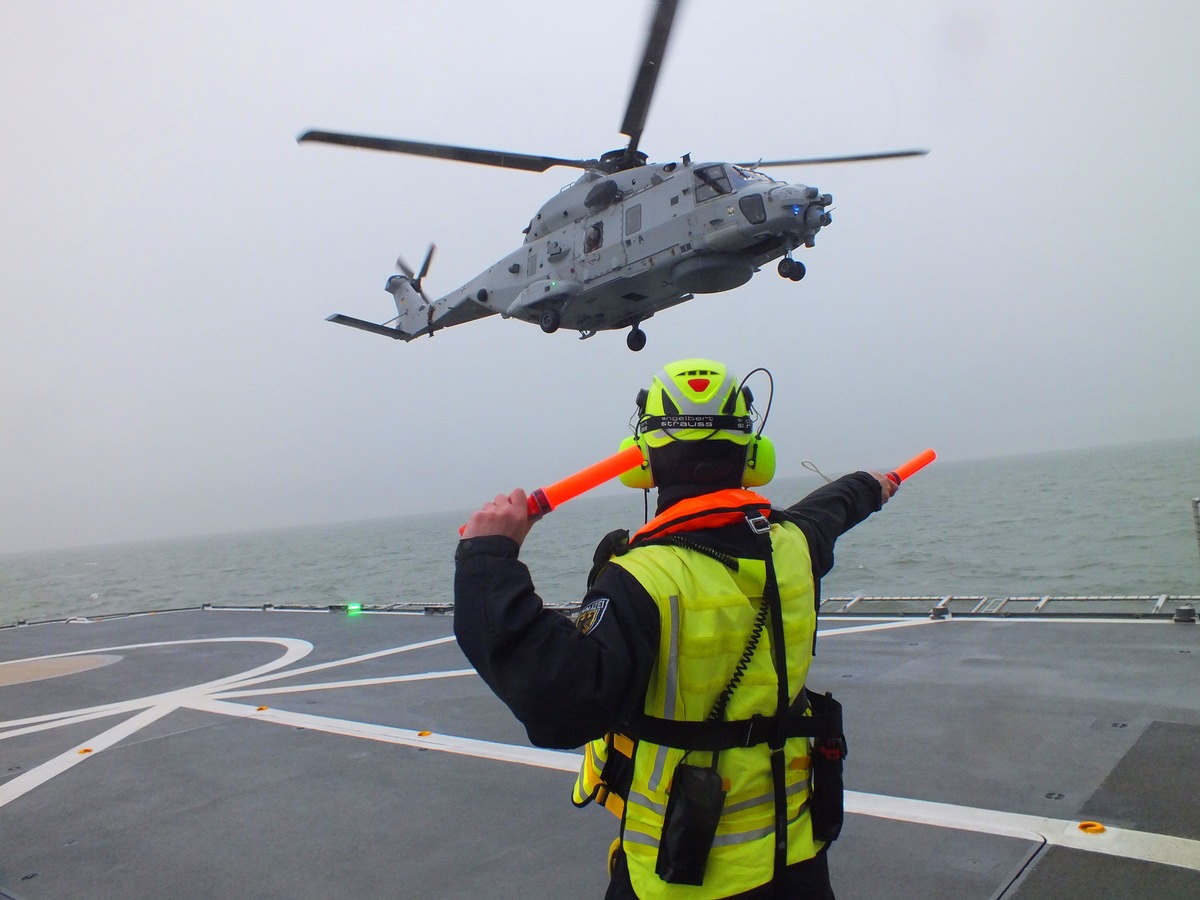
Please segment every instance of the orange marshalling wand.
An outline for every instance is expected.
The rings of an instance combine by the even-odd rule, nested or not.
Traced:
[[[892,472],[888,473],[887,477],[897,485],[933,461],[936,457],[935,451],[931,449],[926,450],[904,463]]]
[[[547,487],[537,489],[528,497],[528,513],[531,518],[539,518],[563,503],[585,492],[642,464],[643,460],[641,447],[632,445]]]
[[[553,484],[533,491],[528,497],[528,514],[531,519],[538,519],[561,504],[642,464],[643,460],[641,447],[632,445]],[[462,526],[458,531],[461,535],[466,526]]]

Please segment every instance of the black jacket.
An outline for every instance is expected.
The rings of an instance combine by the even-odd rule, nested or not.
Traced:
[[[659,638],[659,619],[656,604],[636,580],[618,566],[605,566],[584,598],[583,607],[594,604],[599,613],[585,634],[568,617],[543,607],[527,568],[518,558],[518,547],[509,537],[489,536],[460,540],[456,555],[454,631],[460,647],[484,680],[525,726],[531,743],[544,747],[574,748],[615,729],[642,708]],[[859,471],[825,485],[787,509],[788,516],[799,525],[808,539],[818,600],[821,578],[833,567],[835,540],[882,506],[881,486],[872,475]],[[753,555],[753,535],[743,523],[706,531],[690,532],[689,536],[739,558]],[[659,498],[674,503],[682,497]]]

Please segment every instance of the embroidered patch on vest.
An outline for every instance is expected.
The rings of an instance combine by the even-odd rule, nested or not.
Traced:
[[[599,624],[609,603],[609,598],[600,598],[591,602],[581,610],[577,619],[577,628],[581,633],[586,635]]]

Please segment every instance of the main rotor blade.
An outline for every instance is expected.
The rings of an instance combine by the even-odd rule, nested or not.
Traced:
[[[628,156],[636,151],[642,133],[661,66],[678,4],[678,0],[659,0],[644,52],[620,132],[630,137]]]
[[[903,150],[840,156],[813,158],[763,161],[736,163],[745,168],[753,168],[773,166],[803,165],[865,161],[906,157],[921,156],[928,154],[930,150],[924,149]]]
[[[305,132],[297,138],[297,142],[317,142],[481,164],[537,172],[543,172],[554,166],[565,166],[583,169],[594,167],[598,160],[569,159],[449,145],[419,142],[389,138],[313,130]]]

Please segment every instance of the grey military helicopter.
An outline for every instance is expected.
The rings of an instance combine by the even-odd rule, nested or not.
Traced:
[[[652,164],[638,148],[679,0],[659,0],[621,129],[629,144],[594,159],[572,159],[324,131],[306,131],[298,142],[319,142],[539,172],[559,166],[583,169],[583,175],[544,204],[526,227],[523,245],[447,295],[431,301],[420,287],[434,253],[432,244],[418,272],[398,260],[399,273],[391,276],[384,287],[393,296],[398,316],[382,324],[335,313],[326,320],[404,341],[491,315],[538,324],[546,334],[570,328],[586,339],[603,330],[629,329],[627,346],[640,351],[647,341],[640,324],[658,312],[703,294],[727,291],[747,283],[761,267],[778,258],[778,275],[799,282],[806,266],[791,254],[800,247],[813,248],[817,232],[830,224],[832,197],[811,186],[782,182],[760,171],[770,167],[870,160],[922,155],[926,150],[905,150],[832,157],[732,163],[693,161],[688,154],[678,161]]]

